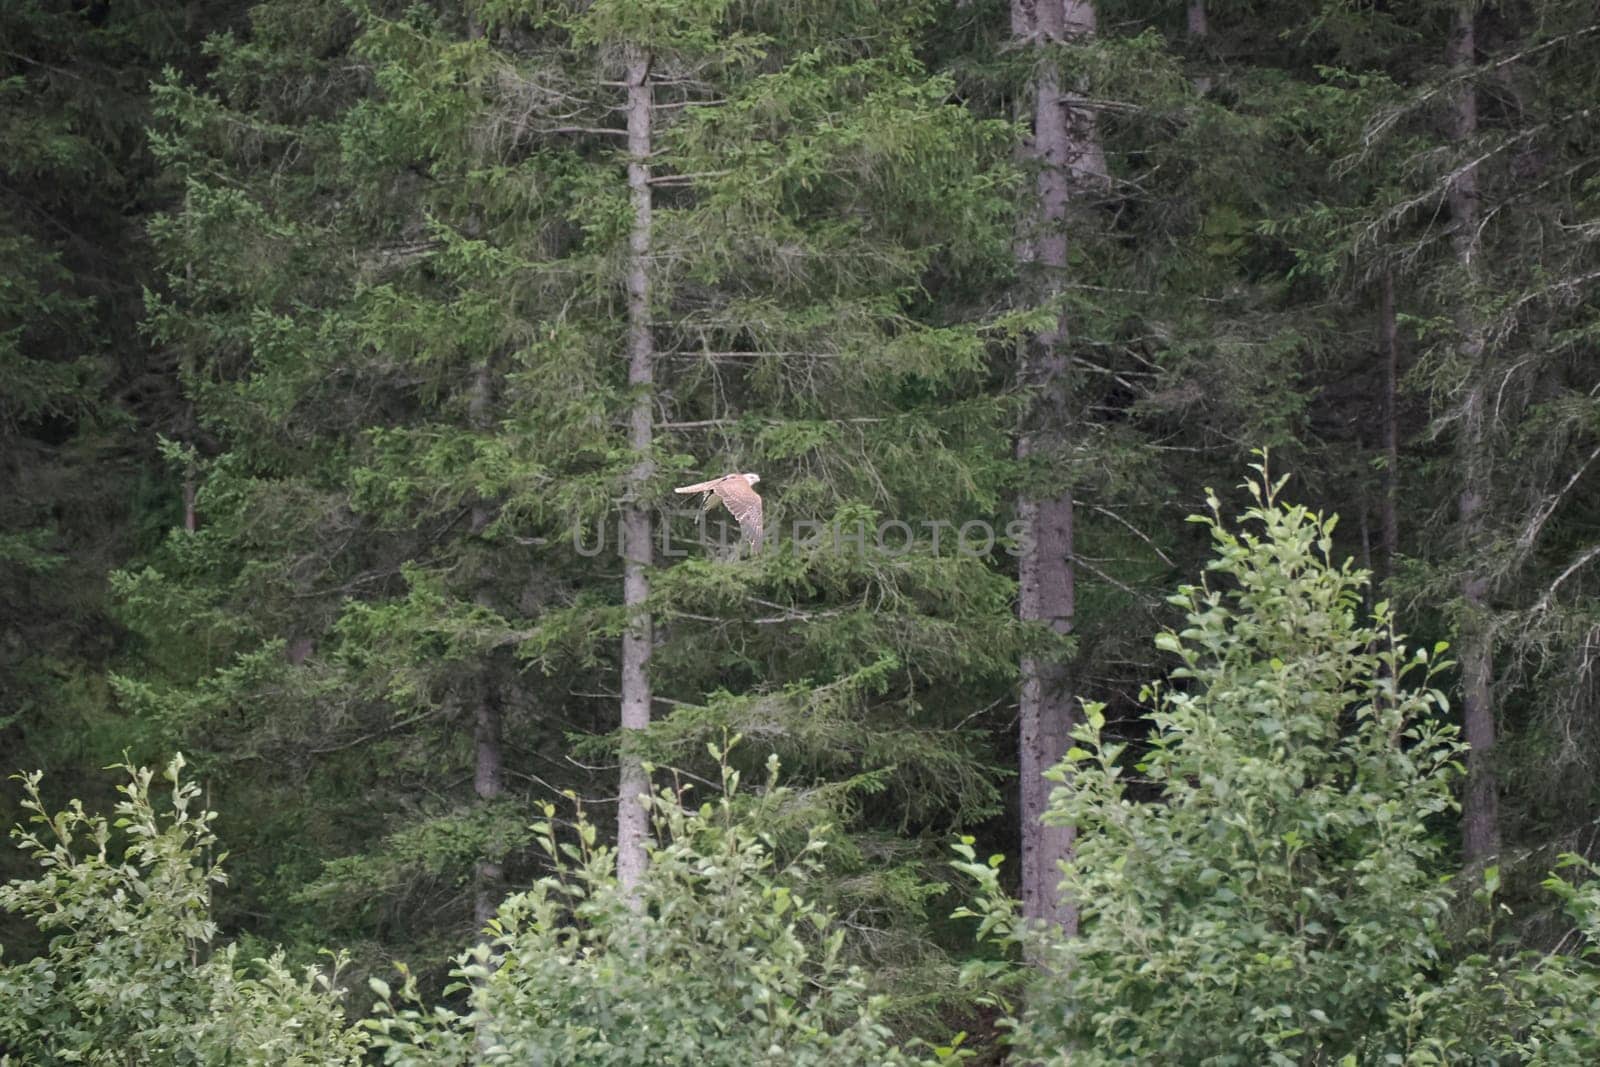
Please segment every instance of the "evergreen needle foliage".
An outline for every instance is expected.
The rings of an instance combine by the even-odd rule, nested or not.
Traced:
[[[1600,858],[1600,16],[1593,0],[0,0],[0,826],[78,803],[22,850],[0,850],[0,924],[17,1009],[0,1056],[221,1056],[226,1036],[322,1027],[332,991],[301,977],[325,945],[349,956],[338,983],[361,990],[405,959],[417,999],[395,997],[390,1024],[412,1011],[458,1013],[418,1038],[482,1049],[471,997],[514,996],[511,974],[477,974],[446,996],[498,906],[543,879],[580,879],[610,846],[610,805],[777,755],[788,789],[773,801],[746,789],[726,817],[765,838],[734,896],[777,885],[845,932],[838,951],[731,918],[794,970],[772,987],[814,1005],[798,1048],[845,1039],[859,1010],[912,1037],[966,1028],[987,1039],[1016,940],[974,944],[950,919],[951,834],[971,834],[968,861],[987,879],[974,910],[1009,931],[1018,884],[1031,915],[1057,904],[1047,884],[1073,832],[1033,820],[1081,699],[1097,712],[1064,769],[1053,817],[1085,835],[1068,890],[1085,910],[1082,944],[1029,937],[1040,975],[1016,1034],[1026,1057],[1600,1062],[1581,1020],[1593,1018],[1594,887],[1578,877]],[[102,859],[91,812],[111,810],[127,771],[179,751],[217,814],[130,815],[166,852],[130,852],[112,825]],[[729,560],[723,515],[678,511],[673,486],[755,470],[765,501],[768,550]],[[1247,534],[1199,505],[1265,446],[1294,469],[1308,510],[1285,509],[1263,480]],[[582,854],[551,857],[543,802],[577,796],[602,829]],[[233,847],[226,891],[203,893],[213,831]],[[749,1006],[682,1004],[757,1040]],[[596,928],[584,950],[617,957],[636,919]],[[793,993],[793,973],[845,983],[837,1002]],[[614,899],[597,867],[567,913]],[[961,988],[957,969],[981,953],[991,985]],[[978,863],[984,851],[1022,852],[1026,874]],[[553,992],[514,995],[599,1025]],[[604,1004],[603,971],[567,965]],[[692,949],[650,928],[676,967]]]

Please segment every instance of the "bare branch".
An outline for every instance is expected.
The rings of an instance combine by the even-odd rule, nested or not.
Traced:
[[[622,137],[628,137],[628,132],[624,129],[619,129],[600,127],[578,126],[562,126],[546,128],[534,128],[532,132],[540,134],[554,135],[559,134],[591,134]]]
[[[667,429],[685,429],[710,428],[734,425],[738,425],[751,420],[721,418],[715,419],[660,423],[661,427]],[[888,417],[846,417],[842,418],[819,420],[801,420],[757,419],[755,423],[774,424],[788,421],[803,422],[817,421],[840,424],[865,424],[889,421]]]
[[[1573,574],[1585,565],[1600,556],[1600,544],[1592,546],[1569,565],[1546,589],[1534,609],[1535,614],[1541,614],[1548,610],[1555,594],[1561,585],[1567,581]]]
[[[1566,496],[1587,470],[1600,456],[1600,446],[1597,446],[1571,476],[1561,489],[1546,500],[1534,514],[1518,539],[1518,546],[1525,551],[1531,548],[1548,520]]]
[[[1112,519],[1120,524],[1146,543],[1164,563],[1171,567],[1175,562],[1156,545],[1150,537],[1138,529],[1125,519],[1106,508],[1096,505],[1092,505],[1091,510]]]
[[[687,184],[699,179],[721,177],[733,173],[732,169],[681,174],[659,175],[649,179],[650,185],[661,186],[669,186],[677,184]]]

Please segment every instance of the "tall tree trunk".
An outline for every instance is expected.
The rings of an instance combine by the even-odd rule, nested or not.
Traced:
[[[651,55],[631,46],[627,58],[628,181],[633,215],[627,273],[629,384],[633,391],[629,443],[634,455],[623,511],[624,601],[629,617],[622,644],[621,687],[621,725],[623,732],[619,797],[617,871],[620,882],[631,895],[644,873],[647,818],[639,798],[649,792],[649,781],[635,746],[628,743],[627,731],[643,731],[650,723],[651,693],[648,669],[653,640],[652,621],[645,607],[649,592],[648,569],[652,562],[651,519],[645,488],[652,473],[654,343],[651,324],[649,258],[652,242],[652,198],[648,166],[652,150]]]
[[[193,461],[186,466],[182,489],[183,519],[183,527],[186,532],[193,533],[198,529],[196,504],[197,494],[197,488]]]
[[[484,663],[479,681],[474,719],[474,791],[480,805],[491,805],[504,792],[501,703],[492,661]],[[490,938],[485,929],[497,910],[503,891],[503,869],[498,857],[485,852],[479,856],[474,868],[473,891],[473,926],[483,944]],[[488,358],[476,368],[468,394],[468,422],[476,433],[488,428],[494,391],[492,362]],[[480,535],[493,520],[494,512],[489,503],[479,498],[470,509],[469,530],[472,536]],[[483,607],[493,606],[488,574],[479,574],[473,601]],[[492,1045],[490,1021],[485,1016],[478,1020],[476,1043],[481,1054]]]
[[[1493,764],[1496,727],[1490,684],[1492,673],[1492,634],[1487,614],[1488,581],[1474,555],[1484,549],[1487,530],[1484,511],[1489,491],[1489,449],[1483,364],[1486,346],[1483,327],[1471,305],[1478,286],[1478,177],[1476,164],[1464,167],[1449,183],[1447,198],[1452,220],[1454,251],[1463,276],[1464,292],[1457,315],[1463,370],[1467,380],[1459,422],[1457,457],[1462,480],[1458,498],[1458,514],[1466,563],[1462,584],[1463,612],[1459,629],[1465,739],[1470,746],[1463,816],[1463,855],[1469,864],[1481,862],[1499,851],[1497,781]],[[1445,57],[1454,75],[1469,79],[1476,62],[1475,5],[1467,1],[1457,8]],[[1470,79],[1458,87],[1453,104],[1451,136],[1459,144],[1472,139],[1477,130],[1477,93]]]
[[[503,788],[502,735],[501,706],[492,681],[487,676],[478,695],[474,731],[475,762],[474,771],[474,789],[480,804],[490,804],[501,795]],[[483,944],[490,940],[486,927],[497,911],[503,893],[503,868],[498,859],[485,855],[479,858],[474,871],[473,913],[475,931]],[[481,1055],[492,1045],[492,1024],[487,1016],[479,1016],[476,1043]],[[473,518],[478,518],[475,507]]]
[[[198,528],[197,511],[197,473],[193,450],[197,447],[198,433],[198,425],[193,401],[189,400],[184,418],[183,440],[189,445],[191,457],[185,465],[182,487],[183,528],[188,533],[196,533]]]
[[[1399,346],[1393,273],[1385,273],[1381,292],[1380,323],[1381,346],[1384,360],[1383,401],[1383,439],[1385,458],[1380,524],[1382,574],[1385,580],[1392,579],[1399,550],[1399,539],[1397,509],[1399,477],[1398,381],[1399,373]]]
[[[502,732],[501,709],[497,694],[487,686],[486,691],[480,694],[477,708],[474,734],[475,750],[474,788],[480,803],[488,804],[497,799],[503,792]],[[482,930],[495,913],[501,898],[503,871],[499,860],[485,856],[479,860],[475,870],[474,899],[474,921],[478,930]]]
[[[1186,16],[1186,24],[1187,36],[1193,41],[1203,41],[1209,36],[1209,26],[1207,9],[1205,0],[1188,0]],[[1205,73],[1196,77],[1192,83],[1196,92],[1202,95],[1206,94],[1212,86],[1212,78]]]
[[[501,706],[491,664],[486,663],[478,690],[474,729],[474,791],[481,804],[491,804],[503,793],[503,768]],[[501,897],[503,870],[498,858],[485,855],[476,864],[474,875],[474,927],[480,931],[494,915]],[[474,429],[481,432],[488,426],[493,395],[492,367],[486,359],[475,372],[469,396],[469,420]],[[473,535],[481,533],[493,519],[492,508],[480,500],[471,508],[470,529]],[[486,581],[480,581],[474,600],[482,606],[491,606],[491,592]]]
[[[1095,32],[1095,12],[1089,0],[1012,0],[1012,31],[1038,51],[1031,157],[1037,167],[1037,210],[1017,248],[1039,279],[1042,299],[1059,294],[1067,261],[1067,222],[1070,206],[1085,190],[1104,184],[1105,160],[1090,115],[1062,84],[1050,46]],[[1021,660],[1019,763],[1020,783],[1022,908],[1025,918],[1056,924],[1069,934],[1077,933],[1078,907],[1058,894],[1061,864],[1072,856],[1076,829],[1042,824],[1051,785],[1042,776],[1066,753],[1076,712],[1070,664],[1053,655],[1029,656]],[[1020,616],[1024,621],[1041,623],[1060,636],[1072,633],[1074,615],[1073,498],[1069,487],[1053,491],[1025,490],[1017,504],[1022,527],[1019,564]],[[1071,407],[1065,323],[1030,339],[1022,359],[1021,385],[1032,394],[1031,406],[1017,444],[1018,459],[1026,463],[1055,466],[1059,482],[1067,479]]]
[[[182,487],[183,527],[190,534],[197,532],[197,488],[195,464],[192,458],[186,465]],[[198,425],[194,402],[191,396],[186,405],[184,416],[183,438],[192,450],[197,447]],[[193,388],[196,356],[189,351],[183,358],[183,363],[180,373],[180,389],[187,390]],[[194,268],[192,263],[185,265],[186,281],[192,284]],[[186,30],[193,11],[186,10]]]
[[[1370,572],[1373,566],[1371,544],[1371,535],[1369,517],[1370,510],[1368,502],[1364,495],[1359,502],[1359,538],[1361,549],[1360,554],[1361,568]]]

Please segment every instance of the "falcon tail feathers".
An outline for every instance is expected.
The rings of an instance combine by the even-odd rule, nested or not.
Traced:
[[[684,487],[677,487],[673,491],[680,494],[689,494],[709,491],[719,482],[724,479],[719,478],[708,481]]]

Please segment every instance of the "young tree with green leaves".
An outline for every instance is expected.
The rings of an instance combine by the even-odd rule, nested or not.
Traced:
[[[386,1064],[407,1065],[550,1062],[592,1065],[749,1063],[871,1065],[935,1062],[899,1048],[884,1021],[886,997],[870,995],[864,975],[844,959],[846,926],[810,895],[826,875],[830,828],[813,826],[804,844],[793,852],[777,853],[764,827],[788,821],[782,810],[797,799],[778,780],[774,756],[761,795],[740,795],[740,774],[723,762],[717,800],[694,804],[690,785],[646,799],[653,830],[647,839],[648,861],[635,880],[621,879],[617,850],[603,844],[596,827],[580,814],[572,841],[559,827],[552,804],[534,830],[551,872],[503,903],[492,925],[493,941],[459,957],[457,975],[471,982],[472,996],[461,1009],[427,1006],[409,975],[398,991],[374,979],[381,999],[367,1025]]]
[[[216,815],[202,807],[201,788],[184,777],[181,755],[167,765],[164,791],[150,769],[127,767],[113,821],[86,810],[80,800],[55,813],[41,799],[39,772],[23,776],[24,805],[30,826],[13,829],[18,846],[38,869],[37,876],[0,885],[0,911],[22,914],[50,938],[44,955],[0,964],[0,1063],[150,1065],[238,1063],[303,1067],[361,1063],[367,1037],[346,1022],[339,980],[342,954],[327,974],[312,966],[298,977],[279,952],[246,964],[233,944],[219,946],[210,907],[214,888],[225,884],[212,825]]]
[[[339,984],[345,956],[296,976],[279,952],[244,965],[237,944],[219,945],[211,892],[227,882],[199,785],[184,777],[181,756],[169,763],[163,790],[150,769],[128,767],[114,824],[75,801],[61,812],[49,812],[39,794],[40,774],[24,776],[30,827],[13,832],[39,873],[0,888],[0,907],[36,922],[52,937],[45,955],[0,967],[0,990],[9,1009],[0,1021],[0,1063],[219,1064],[302,1067],[369,1062],[422,1065],[552,1062],[590,1065],[652,1063],[740,1064],[754,1056],[774,1063],[861,1065],[932,1063],[959,1047],[898,1042],[884,1021],[888,1002],[845,957],[846,921],[818,905],[811,893],[831,880],[824,858],[835,830],[814,824],[798,849],[775,847],[770,829],[785,825],[798,798],[778,781],[778,761],[771,757],[761,792],[741,791],[740,774],[725,761],[736,739],[711,752],[720,769],[716,799],[695,805],[688,784],[650,798],[649,862],[632,883],[620,879],[615,852],[581,810],[569,821],[548,803],[532,830],[549,870],[500,904],[488,925],[492,938],[459,955],[457,972],[470,995],[430,1005],[407,967],[398,991],[379,977],[369,981],[379,1000],[355,1025],[345,1019],[352,1004]]]
[[[1026,1002],[1011,1039],[1020,1058],[1039,1063],[1226,1062],[1237,1058],[1266,1064],[1503,1062],[1578,1063],[1597,1048],[1582,1009],[1600,992],[1600,971],[1586,955],[1509,956],[1484,932],[1463,932],[1451,918],[1460,890],[1440,876],[1446,854],[1440,833],[1457,807],[1452,791],[1461,749],[1440,687],[1445,648],[1408,649],[1385,602],[1364,622],[1366,571],[1333,561],[1335,520],[1285,502],[1263,463],[1238,529],[1224,520],[1218,499],[1198,521],[1211,533],[1214,555],[1200,584],[1180,587],[1181,628],[1159,634],[1155,646],[1179,658],[1168,679],[1147,689],[1149,733],[1130,743],[1108,732],[1103,706],[1091,703],[1068,756],[1055,770],[1050,820],[1079,827],[1078,848],[1061,890],[1079,900],[1083,922],[1076,938],[1022,925],[998,885],[998,857],[980,863],[969,839],[958,866],[977,879],[983,932],[1028,942],[1045,965],[1024,979]],[[1571,904],[1581,940],[1595,937],[1600,880],[1573,886],[1558,878],[1550,882]],[[1491,904],[1496,885],[1493,869],[1479,900]]]

